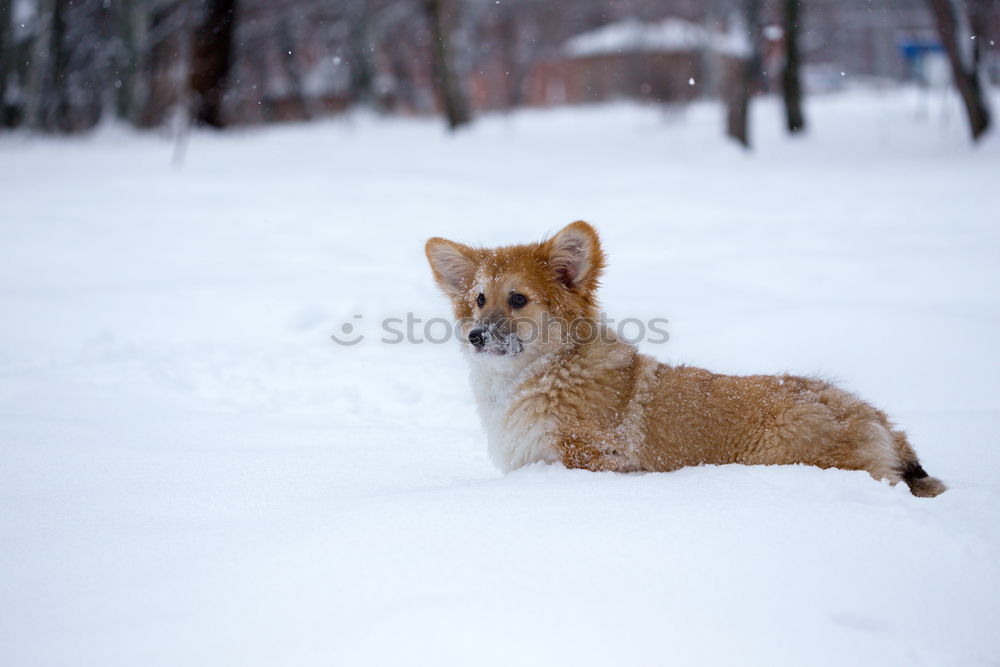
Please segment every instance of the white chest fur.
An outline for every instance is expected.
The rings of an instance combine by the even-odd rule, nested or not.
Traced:
[[[528,380],[532,375],[530,368],[514,359],[481,355],[470,354],[471,386],[487,437],[490,457],[502,471],[507,472],[527,464],[538,462],[556,462],[560,458],[552,440],[556,422],[541,411],[529,407],[535,402],[525,389]]]

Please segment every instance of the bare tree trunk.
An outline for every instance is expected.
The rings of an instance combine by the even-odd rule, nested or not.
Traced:
[[[145,42],[139,65],[142,89],[140,97],[138,93],[132,99],[138,105],[135,123],[140,127],[156,127],[167,121],[171,112],[178,106],[178,99],[187,88],[185,63],[189,56],[187,42],[191,0],[161,0],[149,2],[146,24]]]
[[[277,42],[280,50],[279,57],[289,84],[288,99],[289,105],[285,105],[285,116],[280,120],[292,120],[307,119],[315,115],[312,105],[304,85],[304,74],[300,65],[300,57],[297,51],[293,27],[289,19],[285,18],[279,24],[277,28]]]
[[[727,86],[728,90],[726,102],[727,112],[726,132],[728,136],[746,148],[751,148],[748,133],[749,101],[750,95],[746,83],[748,77],[745,70],[749,69],[749,64],[745,61],[732,63],[729,74],[734,81],[732,86]]]
[[[49,114],[48,129],[56,129],[60,131],[67,132],[71,131],[69,114],[70,110],[70,92],[67,83],[67,55],[68,46],[65,39],[67,23],[65,13],[74,0],[56,0],[55,9],[52,19],[52,31],[51,54],[52,62],[50,86],[50,92],[53,104]]]
[[[53,22],[58,0],[40,0],[35,25],[35,33],[32,39],[27,77],[25,120],[28,127],[33,130],[43,129],[46,104],[45,100],[53,38]]]
[[[34,130],[51,131],[55,130],[68,131],[73,129],[70,114],[70,94],[67,83],[67,73],[68,47],[65,40],[66,26],[66,12],[73,0],[41,0],[38,9],[34,39],[30,50],[25,117],[28,127]]]
[[[760,0],[742,0],[742,12],[733,14],[732,20],[737,23],[736,29],[744,31],[747,42],[747,48],[743,58],[732,60],[727,69],[724,100],[727,108],[727,135],[745,147],[750,148],[749,127],[749,109],[751,97],[758,92],[761,66],[760,43]]]
[[[503,9],[497,25],[494,37],[494,41],[499,44],[500,61],[503,65],[506,77],[505,98],[506,109],[512,109],[521,105],[523,95],[524,69],[519,57],[519,26],[518,19],[513,8],[508,6]]]
[[[725,53],[710,40],[706,40],[700,51],[700,58],[703,64],[700,86],[703,95],[710,98],[725,101],[727,93],[726,85],[727,81],[726,65],[729,59]],[[705,5],[704,25],[709,34],[715,34],[722,35],[726,29],[727,0],[709,0]]]
[[[0,126],[6,126],[10,124],[8,117],[7,85],[11,73],[15,47],[12,29],[11,10],[12,0],[0,0]]]
[[[352,101],[363,104],[374,103],[376,99],[374,87],[375,83],[375,65],[372,52],[372,9],[368,0],[359,0],[351,6],[356,8],[356,14],[351,22],[348,40],[351,55],[350,62],[350,93]]]
[[[195,93],[191,86],[193,62],[195,54],[194,44],[195,34],[194,25],[195,5],[190,0],[181,6],[178,47],[176,86],[180,92],[175,96],[173,111],[174,151],[172,163],[175,167],[181,166],[184,160],[188,137],[192,121],[192,99]]]
[[[782,87],[788,132],[795,133],[805,130],[805,120],[802,109],[802,88],[800,76],[800,55],[798,39],[799,33],[800,7],[801,0],[784,0],[784,30],[786,58],[782,76]]]
[[[954,81],[966,109],[972,140],[976,141],[985,133],[990,124],[990,115],[982,90],[979,67],[980,54],[979,35],[972,32],[977,26],[972,25],[964,7],[970,3],[958,4],[958,0],[929,0],[930,7],[935,18],[942,43],[949,57]],[[973,15],[980,15],[979,11],[973,11]]]
[[[453,130],[471,121],[468,106],[461,89],[461,85],[455,73],[451,56],[449,21],[444,5],[445,0],[424,0],[424,6],[430,25],[434,45],[435,78],[450,128]]]
[[[131,2],[119,3],[117,7],[117,29],[122,47],[120,74],[120,87],[117,99],[117,115],[135,125],[141,124],[141,117],[149,92],[149,52],[148,35],[150,28],[150,0],[132,0]]]
[[[232,37],[236,19],[237,0],[201,0],[206,12],[203,21],[196,30],[190,73],[190,88],[194,95],[192,117],[195,123],[220,128],[225,126],[222,104],[232,60]]]

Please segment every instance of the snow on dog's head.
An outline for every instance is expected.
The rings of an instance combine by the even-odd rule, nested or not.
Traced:
[[[451,299],[463,344],[476,353],[501,356],[550,350],[574,340],[584,340],[597,335],[597,312],[596,291],[605,261],[597,232],[587,222],[577,221],[565,227],[552,237],[542,242],[489,249],[472,247],[440,238],[432,238],[426,244],[425,251],[436,281],[445,294]]]

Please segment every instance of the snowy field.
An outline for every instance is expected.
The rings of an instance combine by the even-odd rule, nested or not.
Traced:
[[[748,155],[721,139],[717,107],[695,106],[682,113],[619,105],[481,118],[471,130],[450,138],[437,120],[382,120],[364,115],[313,124],[192,135],[182,167],[172,166],[170,140],[109,127],[90,137],[61,140],[0,136],[0,663],[7,666],[373,665],[998,665],[1000,652],[1000,135],[972,149],[958,109],[921,109],[915,95],[849,94],[810,101],[811,135],[786,139],[775,101],[753,108],[758,149]],[[609,317],[670,318],[670,342],[642,348],[662,360],[736,373],[789,371],[832,378],[888,411],[908,432],[927,470],[952,488],[937,500],[918,499],[860,473],[806,468],[701,467],[665,474],[621,475],[536,466],[503,476],[491,465],[455,344],[381,344],[381,318],[448,316],[423,257],[423,240],[436,235],[487,245],[534,240],[580,217],[598,226],[611,260],[601,301]],[[365,340],[338,347],[328,338],[346,322]]]

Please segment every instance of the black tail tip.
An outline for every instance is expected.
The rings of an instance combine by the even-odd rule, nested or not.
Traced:
[[[902,479],[907,482],[927,478],[929,475],[918,462],[913,461],[907,463],[901,473]]]
[[[948,488],[939,480],[929,476],[918,462],[914,461],[906,463],[901,473],[901,478],[907,485],[914,496],[921,497],[934,497],[944,492]]]

